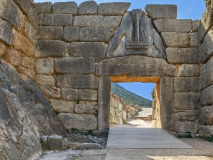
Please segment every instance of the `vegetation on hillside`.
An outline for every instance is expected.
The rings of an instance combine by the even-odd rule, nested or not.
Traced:
[[[148,107],[146,108],[152,107],[152,101],[149,100],[133,93],[132,92],[125,89],[119,85],[115,83],[112,83],[111,85],[111,89],[112,93],[113,93],[119,97],[123,98],[124,102],[128,105],[134,104],[135,106],[136,104],[142,107]]]

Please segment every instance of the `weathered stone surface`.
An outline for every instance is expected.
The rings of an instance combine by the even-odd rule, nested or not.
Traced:
[[[97,106],[98,104],[98,102],[96,101],[79,101],[79,104],[86,106]]]
[[[62,58],[55,60],[55,71],[58,73],[65,73],[82,74],[87,74],[94,73],[95,71],[94,58],[86,57],[64,57],[66,58]]]
[[[198,30],[199,25],[200,21],[201,20],[193,20],[192,23],[192,32],[197,32]]]
[[[21,61],[21,65],[29,69],[34,70],[35,63],[35,59],[31,57],[29,57],[23,56]]]
[[[178,66],[178,76],[183,77],[194,77],[199,76],[200,72],[200,68],[199,65],[185,64]]]
[[[192,92],[190,91],[198,92],[199,90],[199,77],[175,77],[174,82],[174,87],[175,91],[180,92]]]
[[[0,3],[0,16],[1,18],[6,20],[11,24],[14,26],[15,26],[16,29],[21,30],[24,26],[24,16],[18,6],[12,1],[5,0],[1,0]],[[2,26],[2,24],[0,24],[1,28]],[[0,35],[2,35],[1,33]]]
[[[40,13],[38,16],[38,25],[43,25],[43,15],[45,14]]]
[[[200,45],[200,43],[198,37],[198,33],[196,32],[194,33],[190,33],[189,36],[190,38],[189,47],[199,47]]]
[[[98,112],[98,106],[92,105],[93,106],[89,105],[86,105],[82,104],[84,105],[80,104],[76,104],[74,110],[75,113],[80,114],[97,114]]]
[[[207,87],[213,84],[213,58],[212,58],[205,64],[203,64],[202,68],[201,66],[200,79],[200,89],[202,90]]]
[[[98,28],[82,27],[84,28],[80,28],[79,40],[85,42],[109,42],[114,33],[114,29],[112,28],[104,28],[102,27]]]
[[[52,3],[50,2],[45,2],[41,3],[35,3],[37,9],[39,13],[51,13],[52,7]]]
[[[188,47],[189,45],[189,37],[188,33],[184,33],[168,32],[162,32],[161,35],[163,39],[164,43],[167,47]]]
[[[35,70],[37,74],[53,74],[54,72],[54,60],[51,58],[38,58],[37,60],[36,58],[35,66]]]
[[[76,3],[74,2],[57,2],[53,4],[52,12],[54,13],[65,14],[71,14],[76,15],[77,13],[77,9],[78,7]]]
[[[80,149],[84,150],[89,149],[100,149],[101,148],[100,144],[94,143],[81,143],[80,145]]]
[[[22,66],[19,66],[17,69],[18,72],[27,76],[31,78],[32,79],[34,79],[35,72],[32,70],[26,68]]]
[[[54,110],[55,111],[61,113],[73,113],[74,108],[75,104],[75,102],[62,100],[50,99],[50,101],[49,99],[50,103],[52,106]]]
[[[82,89],[80,90],[79,91],[79,100],[92,100],[96,101],[98,96],[97,95],[97,90]]]
[[[197,51],[197,49],[195,48],[167,48],[166,51],[167,59],[169,63],[178,64],[185,63],[194,64],[198,64],[199,62],[199,57]]]
[[[37,36],[38,40],[45,39],[58,40],[62,40],[63,32],[63,27],[61,26],[39,26],[38,28],[38,32]]]
[[[79,34],[80,28],[76,26],[67,26],[64,28],[63,39],[64,40],[69,42],[78,41],[79,39]]]
[[[213,42],[212,44],[213,40],[213,27],[206,35],[204,39],[202,44],[201,45],[198,50],[199,50],[200,59],[200,63],[201,61],[202,63],[208,60],[213,54]]]
[[[61,89],[56,87],[48,86],[40,86],[40,88],[44,95],[50,98],[61,98]]]
[[[7,44],[12,45],[13,43],[13,38],[12,29],[11,25],[7,22],[2,20],[1,18],[0,20],[0,40],[6,43]]]
[[[74,26],[85,27],[107,27],[111,28],[118,27],[121,21],[122,16],[104,16],[96,15],[92,15],[90,16],[75,16],[74,19],[73,24]]]
[[[94,57],[95,62],[99,61],[105,57],[105,53],[107,46],[105,43],[101,42],[74,42],[69,45],[69,54],[70,56],[81,57],[81,56],[84,57]]]
[[[70,130],[72,128],[76,128],[80,130],[96,130],[97,128],[97,117],[94,115],[87,115],[83,114],[79,115],[70,113],[60,113],[59,115],[59,119],[60,119],[67,130]]]
[[[185,112],[181,112],[175,113],[175,121],[183,122],[187,122],[191,121],[192,122],[196,121],[196,120],[198,116],[198,112],[196,111],[183,111]]]
[[[200,109],[199,120],[199,124],[202,125],[213,125],[213,106],[207,106],[203,107]]]
[[[92,75],[81,75],[69,74],[65,74],[63,75],[59,75],[57,78],[57,86],[60,87],[67,87],[81,89],[97,89],[98,87],[98,78]]]
[[[63,88],[62,87],[61,92],[62,99],[67,100],[71,100],[76,101],[78,98],[78,90],[74,89],[67,88]]]
[[[190,31],[192,27],[192,20],[182,19],[156,19],[158,20],[154,20],[153,22],[155,26],[159,33],[160,32],[186,32],[186,33],[190,32]]]
[[[37,33],[37,29],[30,23],[29,22],[25,22],[25,25],[23,33],[25,37],[26,37],[34,44],[36,44],[36,39],[37,41],[36,37]]]
[[[184,132],[197,133],[198,131],[198,124],[193,122],[175,122],[175,131],[178,132]]]
[[[50,135],[52,136],[48,136],[46,144],[50,150],[58,150],[62,147],[62,143],[63,139],[62,136],[56,135]]]
[[[42,19],[42,24],[48,26],[63,26],[72,25],[72,21],[73,17],[72,14],[43,14]]]
[[[213,85],[211,86],[210,86],[206,88],[203,90],[202,89],[201,96],[201,103],[204,107],[205,104],[206,106],[211,105],[213,104],[213,96],[212,98],[213,92]]]
[[[35,54],[35,48],[34,44],[30,42],[30,41],[17,31],[14,29],[13,28],[14,44],[14,48],[23,52],[26,56],[33,57]]]
[[[51,75],[36,75],[35,78],[36,84],[38,84],[40,86],[55,86],[55,78]]]
[[[173,76],[173,77],[177,75],[177,69],[175,65],[168,64],[166,61],[167,60],[163,60],[161,63],[163,74],[165,76]]]
[[[17,51],[12,48],[8,48],[5,55],[5,59],[6,61],[14,66],[19,66],[21,62],[22,58],[21,60],[21,53]]]
[[[177,6],[175,5],[146,5],[145,10],[147,12],[148,16],[149,16],[153,19],[176,19],[177,17]]]
[[[78,15],[88,15],[97,14],[97,3],[94,1],[88,1],[81,3],[78,8]]]
[[[4,43],[0,42],[0,57],[4,55],[6,52],[6,45]]]
[[[130,7],[131,3],[115,2],[113,3],[102,3],[98,5],[98,14],[101,15],[108,15],[106,16],[113,15],[123,15],[126,11],[127,13],[128,8]]]
[[[65,56],[65,55],[67,51],[67,45],[68,47],[67,43],[63,42],[64,41],[54,40],[39,40],[37,43],[36,51],[35,53],[35,57],[50,57],[48,56],[57,57],[61,57]]]
[[[204,136],[209,137],[213,135],[213,125],[199,125],[199,134],[200,136]]]

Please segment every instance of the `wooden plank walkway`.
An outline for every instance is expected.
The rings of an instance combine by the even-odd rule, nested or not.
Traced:
[[[192,147],[182,141],[169,133],[163,129],[155,128],[138,128],[127,126],[125,127],[119,126],[117,127],[110,127],[108,139],[106,148],[130,148],[134,149],[138,148],[138,149],[142,148],[147,149],[164,149],[162,148],[170,149],[191,148],[193,148]]]

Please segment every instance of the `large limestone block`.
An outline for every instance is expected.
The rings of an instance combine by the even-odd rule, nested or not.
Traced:
[[[175,77],[174,82],[174,88],[176,92],[189,92],[193,91],[195,92],[199,92],[199,77]]]
[[[40,88],[44,95],[50,98],[54,98],[58,99],[61,98],[61,89],[56,87],[48,86],[40,86]]]
[[[97,89],[98,87],[98,78],[92,75],[81,75],[69,74],[65,74],[63,75],[58,75],[57,80],[56,78],[57,82],[57,86],[60,87],[64,87],[64,88],[68,87],[78,89]]]
[[[0,42],[0,57],[4,55],[6,52],[6,45],[4,43]]]
[[[97,3],[94,1],[88,1],[81,3],[78,8],[78,15],[88,15],[97,14]]]
[[[188,33],[184,33],[170,32],[162,32],[161,35],[163,39],[164,43],[167,47],[188,47],[189,45],[189,37]]]
[[[211,58],[208,62],[201,67],[200,78],[201,79],[200,82],[200,89],[202,90],[207,87],[213,84],[213,58]]]
[[[50,101],[49,99],[50,103],[52,106],[54,110],[55,111],[61,113],[73,113],[74,108],[75,104],[75,102],[62,100],[50,99]]]
[[[60,113],[58,117],[59,117],[59,118],[62,122],[64,126],[67,130],[69,130],[73,128],[76,128],[80,130],[97,130],[97,117],[95,115],[79,114],[81,115],[69,113]]]
[[[7,22],[2,20],[1,18],[0,20],[0,40],[6,43],[6,44],[11,45],[13,44],[13,36],[12,29],[11,25]]]
[[[64,26],[63,40],[70,42],[77,41],[79,40],[79,36],[80,28],[76,26],[66,26],[65,28]]]
[[[208,87],[203,90],[202,89],[201,96],[201,105],[204,105],[202,106],[207,105],[205,106],[209,105],[213,105],[213,85],[212,85]]]
[[[64,41],[54,40],[39,40],[37,43],[36,48],[35,57],[51,57],[49,56],[56,57],[61,57],[65,56],[65,55],[67,52],[67,47],[68,47],[67,43],[63,42]]]
[[[98,106],[92,105],[79,104],[75,104],[74,112],[78,114],[97,114],[98,110]]]
[[[80,28],[79,40],[83,42],[109,42],[114,33],[114,28],[106,28],[102,27],[98,28],[82,27],[84,28]]]
[[[183,64],[179,66],[178,67],[178,76],[181,77],[194,77],[199,76],[200,72],[200,68],[199,65],[187,64]]]
[[[14,66],[19,66],[22,60],[21,53],[19,51],[15,50],[12,48],[8,48],[5,55],[5,59],[6,61]]]
[[[177,6],[175,5],[146,5],[145,10],[147,12],[148,16],[152,18],[153,19],[176,19],[177,17]]]
[[[209,137],[213,135],[213,125],[199,125],[199,135],[204,137],[206,137],[204,136]]]
[[[200,23],[200,20],[193,20],[192,23],[192,32],[198,32],[198,28]]]
[[[198,131],[198,124],[194,122],[175,122],[175,126],[173,127],[175,127],[175,131],[178,132],[183,133],[184,131],[184,133],[188,132],[193,133],[197,133]]]
[[[52,3],[50,2],[45,2],[41,3],[35,3],[35,5],[39,13],[51,13],[52,7]]]
[[[58,73],[65,73],[82,74],[87,74],[94,73],[95,71],[94,58],[90,57],[64,57],[66,58],[62,58],[55,60],[55,71]]]
[[[177,76],[177,69],[175,65],[168,64],[166,61],[164,61],[161,63],[162,67],[163,74],[164,76],[168,76],[171,77],[169,76],[173,77]]]
[[[101,15],[108,15],[106,16],[115,15],[123,15],[126,11],[127,13],[128,8],[130,7],[131,3],[115,2],[113,3],[102,3],[98,5],[98,14]]]
[[[74,19],[73,24],[74,26],[85,27],[106,27],[113,28],[118,27],[121,21],[122,17],[123,16],[106,16],[94,15],[92,16],[75,16]]]
[[[75,2],[57,2],[55,3],[54,3],[52,7],[53,7],[52,10],[53,13],[62,14],[71,14],[76,15],[77,13],[78,6],[77,5]]]
[[[38,58],[37,60],[36,58],[35,65],[35,70],[37,74],[53,74],[54,72],[54,62],[53,58]]]
[[[207,106],[203,107],[200,109],[199,120],[199,124],[202,125],[213,125],[213,106]]]
[[[35,72],[32,70],[26,68],[20,65],[17,69],[17,71],[21,74],[23,74],[27,76],[31,79],[34,79]]]
[[[72,14],[43,14],[42,19],[42,24],[46,26],[68,26],[72,25],[72,21],[73,17]]]
[[[185,32],[187,33],[191,31],[192,25],[192,20],[188,19],[156,19],[158,20],[154,20],[153,22],[158,32]]]
[[[183,122],[187,122],[191,121],[192,122],[196,121],[196,120],[198,116],[198,112],[196,111],[183,111],[185,112],[181,112],[175,113],[175,121]]]
[[[195,48],[167,48],[166,51],[167,59],[169,63],[178,64],[186,63],[193,64],[198,64],[199,62],[199,57],[197,51],[197,49]]]
[[[33,57],[29,57],[23,56],[22,58],[21,65],[29,69],[34,70],[35,68],[34,69],[35,65],[35,58]]]
[[[80,89],[79,92],[79,100],[87,100],[96,101],[98,96],[97,94],[97,90],[82,89]]]
[[[198,47],[202,44],[199,42],[198,36],[198,33],[196,32],[192,33],[190,33],[189,36],[190,38],[189,47]]]
[[[104,59],[105,55],[105,52],[107,48],[107,45],[105,43],[101,42],[74,42],[69,45],[69,54],[70,56],[79,57],[94,57],[95,62],[99,61],[103,59]]]
[[[58,40],[62,40],[63,32],[63,27],[61,26],[39,26],[38,28],[37,35],[37,39],[40,40],[45,39]]]
[[[37,84],[41,86],[55,86],[55,78],[51,75],[36,75],[35,78],[36,84]]]
[[[32,42],[34,43],[32,44],[36,44],[37,39],[36,38],[37,34],[37,30],[31,23],[27,22],[25,22],[25,25],[23,33],[26,38],[27,38]]]
[[[61,92],[62,99],[66,100],[70,100],[75,101],[78,99],[78,90],[77,89],[63,88],[62,87]]]

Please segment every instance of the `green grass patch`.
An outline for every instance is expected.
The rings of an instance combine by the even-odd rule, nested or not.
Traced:
[[[211,142],[213,142],[213,135],[209,137],[201,137],[205,140]]]

